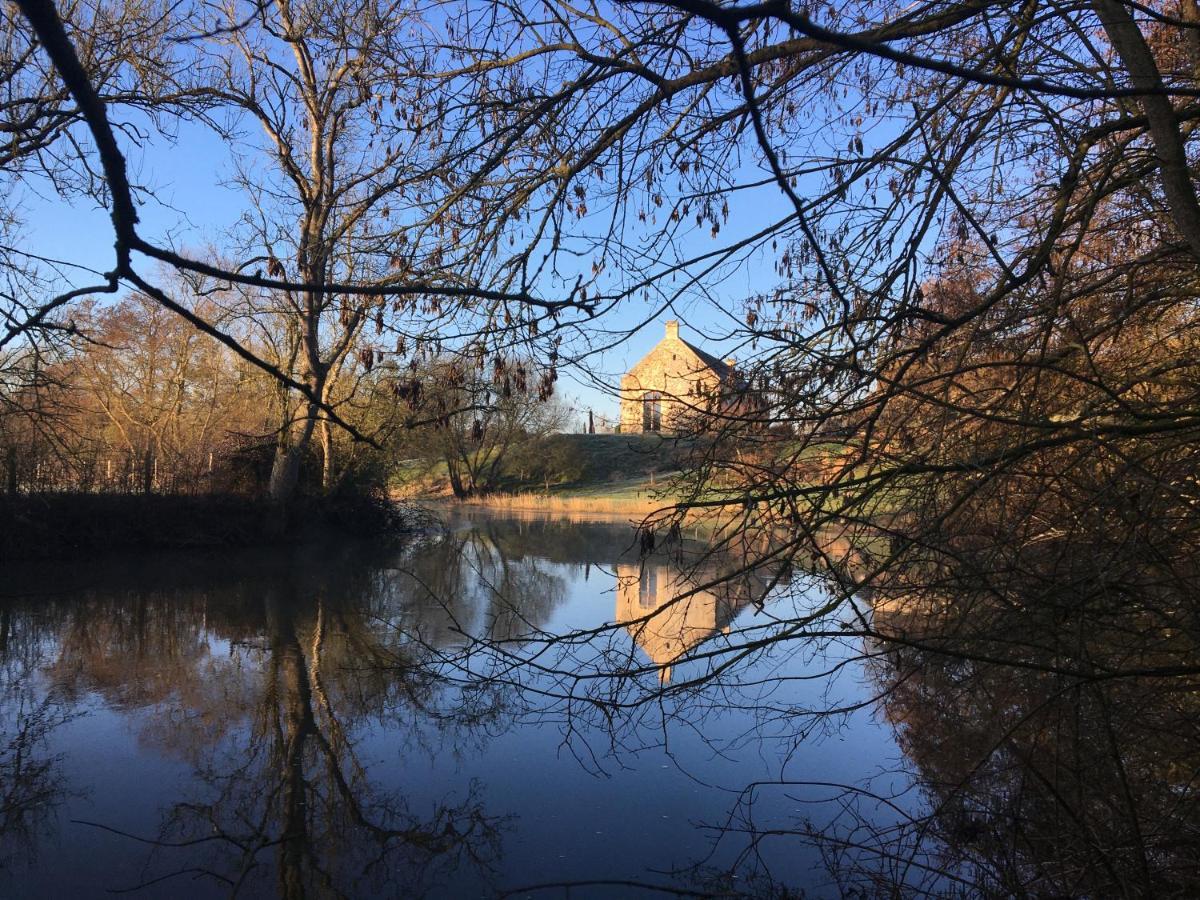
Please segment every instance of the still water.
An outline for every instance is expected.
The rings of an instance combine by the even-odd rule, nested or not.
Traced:
[[[456,519],[399,548],[346,544],[281,551],[120,558],[6,569],[0,582],[0,897],[791,897],[795,896],[1200,897],[1200,609],[1191,593],[1087,591],[1088,583],[1009,576],[1004,583],[943,566],[862,581],[849,597],[830,603],[831,579],[813,561],[774,566],[746,534],[716,549],[705,534],[671,532],[650,544],[627,523],[476,516]],[[824,559],[868,560],[869,547],[844,545]]]
[[[672,605],[670,598],[721,573],[721,558],[690,564],[704,541],[684,535],[673,550],[647,554],[629,524],[481,517],[453,520],[439,533],[398,548],[346,546],[46,565],[13,572],[0,590],[0,897],[49,897],[398,896],[660,897],[653,885],[717,896],[764,893],[784,885],[817,896],[836,896],[825,854],[788,834],[837,817],[837,786],[884,780],[902,797],[902,777],[887,775],[900,755],[893,728],[869,701],[876,689],[853,639],[747,654],[729,639],[788,616],[787,605],[821,588],[788,573],[746,575]],[[813,720],[802,713],[833,708],[847,711]],[[898,801],[870,813],[885,821]]]

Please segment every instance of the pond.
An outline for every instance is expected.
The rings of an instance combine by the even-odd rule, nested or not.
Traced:
[[[673,659],[770,609],[772,600],[744,581],[727,594],[706,593],[640,626],[604,630],[604,625],[644,619],[679,590],[684,562],[665,553],[642,559],[632,527],[620,522],[522,521],[488,516],[449,523],[446,532],[393,551],[364,546],[124,560],[26,571],[5,590],[0,645],[3,666],[4,782],[24,793],[22,811],[5,817],[3,890],[27,896],[83,896],[133,888],[138,896],[302,894],[487,896],[505,891],[562,895],[535,885],[594,881],[580,896],[628,895],[632,883],[697,886],[726,871],[747,842],[719,833],[747,785],[793,777],[847,784],[873,773],[897,753],[890,729],[865,708],[797,740],[794,726],[721,690],[690,711],[660,691],[692,676]],[[780,681],[768,703],[778,709],[827,703],[833,688],[847,704],[871,695],[853,668],[835,681]],[[825,882],[817,855],[784,843],[757,848],[774,879],[808,887]],[[841,648],[830,645],[815,653],[757,660],[747,674],[781,679],[825,669]],[[608,711],[563,679],[605,669],[648,669],[626,687],[604,686],[614,704]],[[760,820],[790,824],[799,813],[795,796],[756,797]],[[600,629],[567,648],[554,647],[553,637]],[[654,697],[642,707],[620,708],[642,690]]]
[[[392,548],[355,544],[272,551],[128,558],[24,568],[0,589],[0,896],[273,897],[544,897],[841,895],[850,888],[887,894],[899,884],[921,893],[988,883],[999,893],[1012,871],[1024,886],[1053,872],[1086,871],[1087,859],[1067,871],[1049,841],[1005,843],[1020,820],[1009,766],[981,766],[974,755],[1002,717],[995,693],[948,702],[962,670],[884,655],[840,613],[795,641],[776,638],[827,597],[822,576],[778,567],[741,571],[737,552],[710,552],[703,534],[683,534],[651,550],[627,522],[459,515],[427,537]],[[1183,772],[1149,779],[1185,810],[1163,838],[1185,858],[1194,845],[1194,803],[1184,804]],[[1012,679],[1005,680],[1013,715],[1029,719]],[[952,782],[963,788],[952,806],[936,786]],[[1095,847],[1108,854],[1104,829],[1089,828]],[[1084,760],[1098,782],[1107,785],[1104,766]],[[979,757],[994,762],[1001,740]]]

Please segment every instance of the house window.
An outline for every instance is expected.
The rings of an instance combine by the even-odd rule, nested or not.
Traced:
[[[660,432],[662,425],[662,400],[660,392],[652,391],[646,393],[643,397],[643,432]]]

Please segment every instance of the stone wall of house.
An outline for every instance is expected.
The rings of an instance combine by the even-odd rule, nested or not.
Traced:
[[[665,432],[676,431],[687,416],[704,407],[706,396],[715,395],[720,389],[720,377],[679,338],[677,321],[667,322],[665,338],[621,379],[621,432],[635,433],[644,431],[647,401],[660,403],[659,428]]]

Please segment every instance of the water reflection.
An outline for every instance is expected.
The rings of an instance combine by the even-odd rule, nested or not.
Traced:
[[[109,808],[80,823],[129,838],[126,852],[152,847],[137,880],[105,887],[134,889],[198,877],[231,893],[272,893],[288,898],[337,892],[367,895],[423,884],[431,867],[485,862],[496,841],[498,819],[485,815],[469,786],[419,815],[411,813],[402,794],[374,782],[358,750],[363,736],[385,714],[392,729],[419,716],[431,686],[395,629],[379,626],[380,613],[391,608],[388,581],[360,554],[300,558],[272,555],[221,561],[222,568],[144,569],[129,589],[118,572],[103,567],[90,573],[98,585],[59,596],[55,588],[29,605],[6,606],[4,720],[33,721],[15,738],[29,743],[29,727],[47,728],[53,721],[20,715],[26,701],[13,692],[47,685],[43,706],[54,699],[82,714],[96,697],[104,710],[135,715],[138,745],[154,755],[180,761],[190,769],[184,796],[160,804],[156,828],[133,833],[112,824],[120,818]],[[24,671],[14,671],[17,644],[44,649],[41,660],[21,660]],[[16,770],[5,779],[30,791],[38,777]]]
[[[426,685],[407,677],[404,656],[373,633],[359,615],[348,616],[318,594],[313,603],[299,608],[294,599],[269,590],[263,597],[261,646],[253,650],[255,678],[237,677],[248,670],[243,661],[219,679],[221,692],[187,704],[187,716],[171,725],[195,770],[195,798],[175,804],[163,825],[162,846],[179,847],[202,841],[211,845],[203,871],[236,891],[262,867],[273,868],[279,896],[292,899],[333,889],[354,894],[378,893],[386,887],[425,883],[427,867],[483,858],[495,837],[496,824],[470,795],[458,804],[444,803],[430,816],[413,816],[400,792],[381,789],[370,777],[358,749],[360,724],[385,705],[402,718],[409,706],[419,707]],[[232,701],[244,726],[213,741],[211,722],[227,716]]]
[[[567,877],[580,866],[556,872],[554,847],[531,847],[512,837],[519,821],[548,813],[512,796],[499,805],[488,798],[528,779],[527,758],[498,765],[492,744],[517,741],[538,767],[557,756],[563,731],[550,702],[540,706],[504,681],[467,683],[462,661],[484,648],[520,648],[577,626],[628,623],[625,654],[640,646],[666,676],[677,657],[728,625],[759,594],[695,589],[713,570],[687,571],[682,556],[641,559],[629,526],[482,520],[455,526],[402,552],[350,546],[335,550],[99,561],[85,568],[40,568],[14,574],[0,603],[1,719],[10,751],[0,757],[6,796],[2,831],[12,880],[27,897],[113,889],[145,896],[410,896],[461,889],[474,894],[524,881],[541,870]],[[648,863],[674,857],[670,836],[659,853],[650,842],[642,862],[630,864],[594,843],[583,866],[645,875]],[[591,776],[574,765],[559,785]],[[604,820],[572,822],[582,836]],[[111,785],[96,770],[112,766],[120,775]],[[635,806],[620,796],[625,817]]]
[[[36,672],[45,661],[44,648],[36,642],[27,641],[21,633],[14,631],[13,615],[8,608],[0,608],[0,879],[17,864],[35,857],[40,840],[51,828],[55,814],[69,794],[61,769],[61,758],[45,749],[50,736],[74,717],[61,691],[39,689]]]
[[[665,684],[670,682],[673,663],[717,634],[728,634],[731,624],[747,606],[762,604],[771,581],[758,572],[731,579],[714,565],[699,567],[653,556],[640,562],[620,561],[615,567],[617,581],[615,621],[624,625],[638,646],[659,670],[659,680]]]
[[[10,573],[0,607],[0,896],[53,897],[130,890],[134,896],[563,896],[536,884],[588,883],[584,896],[628,896],[636,882],[723,896],[777,895],[802,888],[810,895],[1186,895],[1200,893],[1199,724],[1194,674],[1168,682],[1149,675],[1194,653],[1195,622],[1125,603],[1076,616],[1063,606],[1009,605],[928,589],[874,587],[868,620],[795,622],[825,602],[821,580],[777,564],[747,567],[745,552],[707,553],[703,534],[676,534],[650,552],[627,524],[484,518],[453,522],[442,532],[401,550],[350,546],[292,552],[122,560]]]
[[[977,580],[959,573],[953,582],[941,571],[937,582],[957,587],[953,600],[932,587],[897,589],[876,608],[879,655],[872,666],[883,699],[882,710],[893,726],[923,801],[913,815],[890,831],[858,824],[856,851],[835,853],[848,883],[876,884],[903,874],[915,890],[975,892],[990,896],[1200,896],[1200,705],[1197,701],[1196,631],[1186,604],[1144,594],[1114,603],[1111,596],[1089,597],[1061,582],[1056,595],[1022,607],[977,590]]]
[[[1200,770],[1200,736],[1194,690],[1149,690],[1139,685],[1090,685],[1006,667],[965,665],[945,658],[917,659],[908,654],[900,664],[909,676],[894,685],[887,712],[900,726],[901,743],[923,786],[930,814],[911,823],[902,839],[905,851],[997,896],[1194,896],[1200,893],[1200,810],[1195,799]]]

